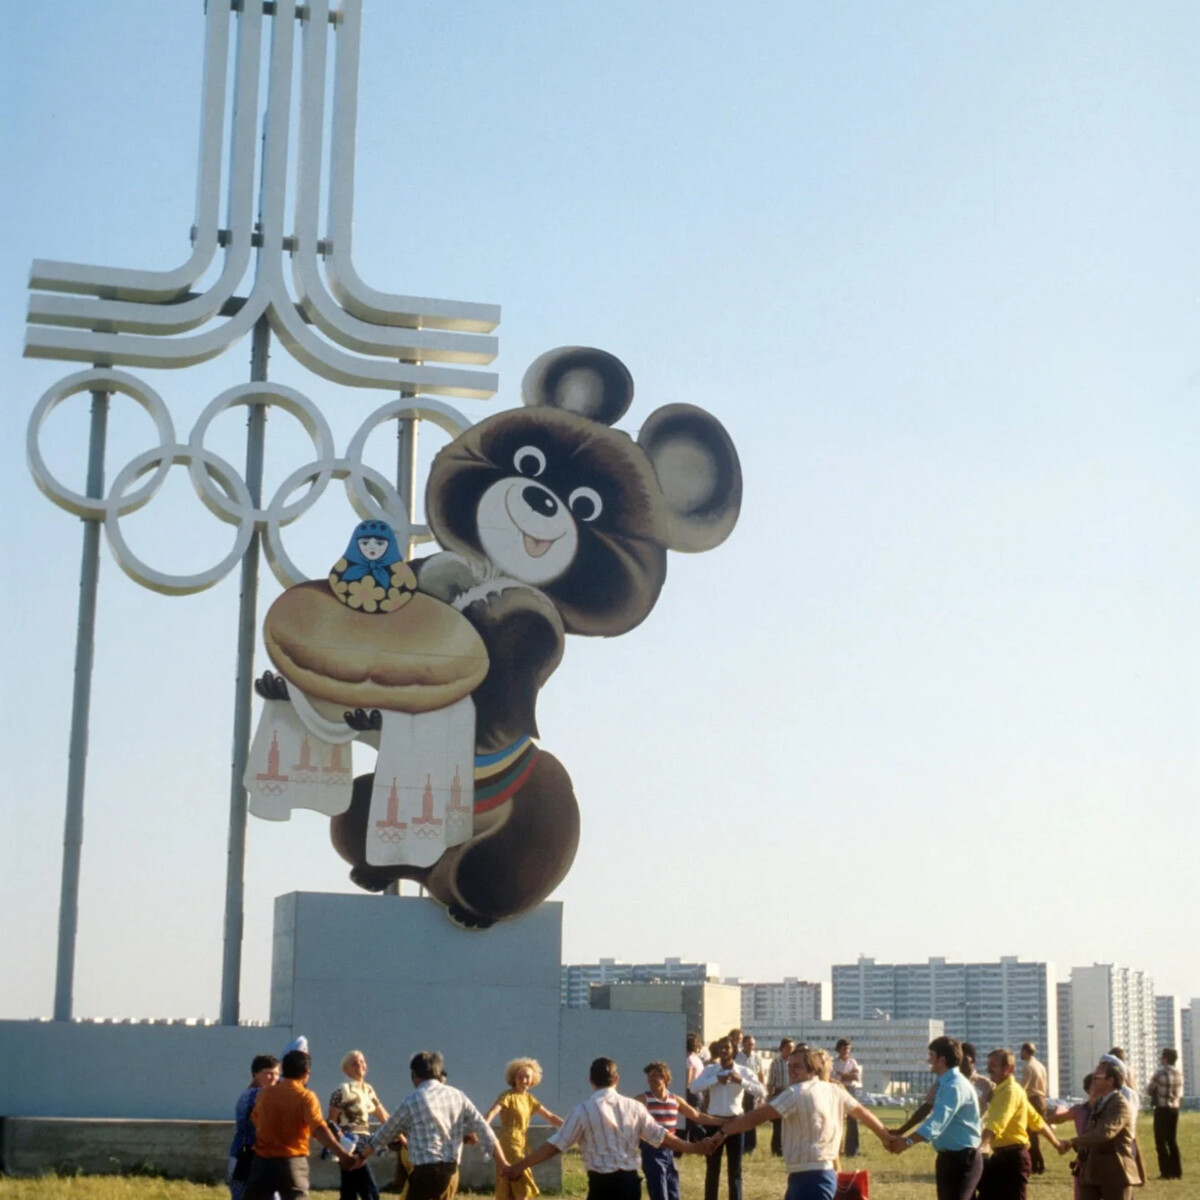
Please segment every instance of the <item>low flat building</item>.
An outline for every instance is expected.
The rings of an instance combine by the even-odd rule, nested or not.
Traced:
[[[592,986],[622,983],[678,983],[697,984],[720,981],[720,969],[718,964],[705,962],[684,962],[678,958],[669,958],[657,963],[622,963],[610,958],[603,958],[595,963],[564,964],[561,969],[561,1003],[563,1007],[585,1009],[591,1006],[589,993]]]
[[[682,984],[678,983],[616,983],[591,986],[589,994],[591,1009],[628,1012],[684,1013],[687,1032],[698,1032],[705,1046],[740,1025],[741,995],[738,986],[719,983]]]

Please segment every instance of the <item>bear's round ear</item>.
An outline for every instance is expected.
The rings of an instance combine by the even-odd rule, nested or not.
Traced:
[[[631,374],[620,360],[605,351],[586,347],[561,347],[543,354],[530,365],[522,380],[522,396],[524,404],[531,407],[544,406],[558,408],[607,425],[614,425],[627,410],[632,400],[634,388]]]
[[[679,551],[698,552],[709,550],[723,542],[737,523],[742,495],[742,478],[739,460],[730,436],[718,420],[700,408],[685,404],[671,404],[654,411],[643,425],[637,441],[652,463],[668,508],[668,548]]]

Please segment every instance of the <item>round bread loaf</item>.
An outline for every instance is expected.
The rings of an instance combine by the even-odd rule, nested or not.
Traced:
[[[366,614],[340,602],[325,581],[313,581],[290,587],[271,605],[264,623],[264,639],[270,659],[283,676],[307,695],[349,709],[375,709],[419,713],[443,708],[470,694],[486,676],[489,663],[486,648],[472,624],[452,606],[419,592],[394,612]]]

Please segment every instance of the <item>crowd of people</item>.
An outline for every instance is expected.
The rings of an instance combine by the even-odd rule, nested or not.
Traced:
[[[238,1097],[228,1177],[232,1200],[297,1200],[308,1195],[309,1138],[315,1138],[341,1167],[340,1200],[379,1200],[369,1159],[388,1148],[397,1154],[396,1175],[409,1200],[454,1200],[463,1145],[477,1143],[495,1160],[495,1200],[531,1200],[539,1194],[531,1168],[577,1146],[588,1175],[588,1200],[639,1200],[643,1176],[650,1200],[680,1200],[679,1155],[705,1155],[705,1200],[719,1200],[723,1168],[728,1200],[741,1200],[743,1159],[755,1152],[757,1127],[772,1123],[771,1153],[783,1158],[788,1173],[784,1200],[832,1200],[839,1191],[838,1167],[859,1154],[858,1126],[865,1126],[889,1153],[900,1155],[924,1141],[934,1149],[936,1200],[1024,1200],[1030,1175],[1046,1171],[1040,1140],[1072,1160],[1076,1200],[1127,1200],[1147,1176],[1135,1133],[1139,1095],[1121,1047],[1114,1047],[1083,1080],[1087,1100],[1072,1106],[1050,1105],[1044,1069],[1032,1044],[989,1052],[984,1076],[977,1071],[975,1047],[950,1037],[936,1037],[927,1049],[934,1085],[902,1126],[890,1129],[861,1101],[862,1073],[848,1040],[839,1040],[834,1054],[785,1037],[771,1062],[757,1052],[754,1038],[736,1029],[704,1048],[695,1034],[688,1034],[684,1096],[671,1091],[671,1067],[657,1059],[644,1067],[645,1088],[632,1096],[621,1095],[618,1065],[607,1056],[593,1060],[588,1074],[593,1093],[562,1118],[551,1112],[533,1094],[543,1075],[533,1058],[515,1058],[505,1069],[505,1087],[485,1114],[448,1081],[440,1052],[418,1052],[409,1063],[413,1091],[389,1114],[366,1079],[368,1061],[355,1049],[341,1061],[345,1081],[330,1095],[327,1116],[307,1084],[312,1063],[301,1038],[279,1060],[264,1054],[251,1061],[251,1085]],[[1176,1131],[1183,1082],[1175,1050],[1167,1050],[1146,1091],[1155,1106],[1154,1130],[1161,1179],[1182,1177]],[[526,1131],[536,1117],[554,1128],[538,1149],[529,1150]],[[852,1172],[839,1178],[852,1193],[860,1181]],[[1054,1127],[1071,1124],[1075,1135],[1061,1138]]]

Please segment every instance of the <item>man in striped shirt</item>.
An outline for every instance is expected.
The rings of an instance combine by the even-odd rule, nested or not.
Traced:
[[[644,1068],[649,1089],[635,1098],[645,1105],[655,1119],[670,1132],[675,1133],[680,1115],[697,1125],[721,1126],[724,1121],[700,1111],[681,1097],[669,1091],[672,1074],[666,1062],[655,1060]],[[672,1151],[666,1145],[655,1147],[643,1142],[640,1147],[642,1171],[649,1200],[680,1200],[680,1184],[678,1171]]]
[[[619,1076],[617,1063],[604,1057],[593,1060],[588,1074],[594,1093],[573,1109],[563,1123],[542,1146],[510,1166],[504,1172],[511,1181],[519,1178],[522,1172],[578,1144],[588,1176],[588,1200],[639,1200],[641,1193],[639,1167],[639,1142],[644,1141],[653,1146],[662,1146],[679,1153],[703,1153],[704,1143],[689,1143],[677,1137],[658,1122],[645,1105],[616,1092]]]
[[[451,1200],[457,1189],[458,1164],[465,1136],[473,1133],[503,1169],[508,1164],[494,1133],[481,1114],[464,1093],[444,1083],[444,1062],[439,1052],[420,1052],[410,1060],[411,1079],[416,1090],[403,1100],[390,1117],[368,1141],[355,1160],[359,1167],[372,1154],[394,1141],[400,1133],[405,1133],[412,1167],[408,1183],[408,1200]]]

